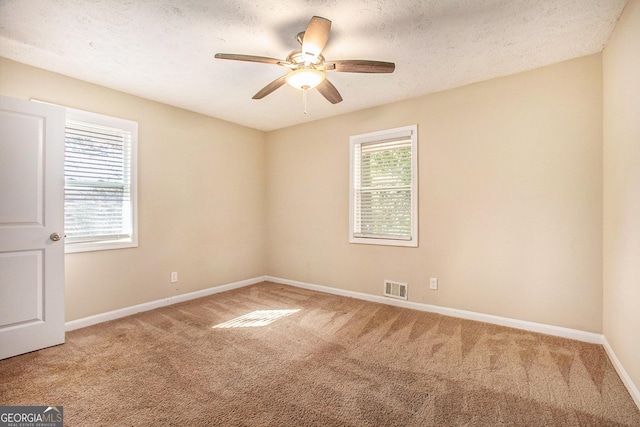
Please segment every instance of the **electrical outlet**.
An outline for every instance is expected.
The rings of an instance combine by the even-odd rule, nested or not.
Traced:
[[[438,288],[438,279],[436,278],[430,278],[430,289],[435,290],[439,289]]]
[[[178,272],[171,272],[171,282],[174,283],[178,281]]]

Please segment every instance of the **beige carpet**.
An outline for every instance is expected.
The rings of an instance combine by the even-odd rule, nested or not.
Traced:
[[[191,426],[503,426],[640,426],[640,413],[600,346],[305,290],[271,283],[263,283],[70,332],[64,345],[0,361],[0,405],[64,405],[65,426],[137,426],[160,425]],[[237,318],[253,312],[253,317]]]

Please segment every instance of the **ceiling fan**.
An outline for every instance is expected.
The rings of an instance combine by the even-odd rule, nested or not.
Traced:
[[[339,60],[327,61],[321,54],[328,40],[332,21],[313,15],[305,31],[298,33],[296,38],[302,49],[291,52],[285,60],[267,57],[237,54],[217,53],[214,58],[280,65],[291,70],[288,73],[271,82],[254,95],[252,99],[262,99],[286,83],[298,89],[302,89],[305,96],[308,89],[316,88],[332,105],[341,102],[343,98],[333,84],[326,79],[325,72],[330,71],[358,73],[392,73],[395,69],[395,63],[389,62],[366,60]]]

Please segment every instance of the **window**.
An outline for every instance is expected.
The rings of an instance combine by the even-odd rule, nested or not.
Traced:
[[[137,247],[137,198],[136,194],[137,122],[71,109],[67,109],[65,139],[65,249],[66,253],[133,247]]]
[[[350,228],[349,242],[356,243],[418,247],[417,202],[417,125],[352,136],[350,142]]]

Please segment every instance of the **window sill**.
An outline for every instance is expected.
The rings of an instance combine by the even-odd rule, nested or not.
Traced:
[[[65,254],[87,252],[133,248],[138,247],[137,241],[126,240],[128,241],[111,241],[95,242],[77,243],[73,243],[65,244]]]
[[[409,247],[418,247],[418,240],[402,240],[388,239],[368,238],[354,237],[350,237],[349,243],[358,244],[379,245],[386,246]]]

